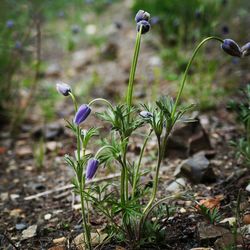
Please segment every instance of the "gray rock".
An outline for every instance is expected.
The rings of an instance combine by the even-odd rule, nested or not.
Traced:
[[[171,136],[169,137],[168,144],[165,155],[168,157],[183,158],[187,158],[187,157],[200,151],[206,151],[210,152],[212,149],[210,141],[208,136],[205,130],[202,126],[198,118],[196,118],[195,117],[196,121],[182,124],[178,125],[174,130]]]
[[[37,225],[31,225],[33,226],[29,226],[27,229],[23,230],[22,234],[22,238],[23,240],[31,238],[35,236],[37,232]]]
[[[27,224],[23,223],[20,223],[15,225],[16,230],[23,230],[27,228]]]
[[[42,138],[44,138],[48,140],[52,140],[56,138],[57,138],[64,133],[64,128],[61,124],[55,123],[51,123],[44,126],[45,127],[41,126],[35,127],[32,133],[33,137],[37,139]]]
[[[216,177],[213,170],[210,166],[209,160],[208,160],[202,152],[191,157],[186,160],[182,161],[182,162],[176,169],[174,174],[177,178],[183,176],[187,178],[194,183],[198,183],[211,182],[216,180]]]
[[[61,74],[61,68],[59,64],[55,63],[54,63],[50,65],[49,65],[46,71],[46,76],[51,77],[59,77]]]
[[[178,192],[185,187],[186,183],[186,180],[183,178],[179,178],[177,179],[171,183],[169,185],[166,189],[167,191],[172,192]]]
[[[226,229],[225,228],[220,226],[216,226],[212,224],[209,224],[205,222],[199,222],[197,226],[198,234],[201,241],[205,241],[218,238],[221,237],[226,234],[230,233],[230,231]]]
[[[97,52],[96,48],[88,48],[90,49],[76,51],[73,55],[72,61],[72,65],[76,70],[80,70],[85,68],[86,66],[91,64],[96,57],[97,56]]]

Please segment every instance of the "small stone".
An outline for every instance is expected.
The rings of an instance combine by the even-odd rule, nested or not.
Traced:
[[[8,200],[9,194],[6,192],[2,193],[1,192],[0,197],[1,201],[4,202]]]
[[[53,239],[53,244],[62,244],[66,242],[66,238],[65,237],[61,237],[59,238]]]
[[[79,70],[83,69],[87,66],[91,64],[96,57],[97,53],[97,52],[96,48],[90,48],[86,50],[81,50],[74,52],[74,53],[72,57],[72,65],[74,69]]]
[[[93,246],[97,245],[101,243],[107,238],[108,234],[104,233],[102,234],[101,232],[100,234],[96,233],[91,233],[91,241],[93,245]],[[74,238],[74,242],[78,250],[85,250],[84,241],[84,237],[82,232],[81,234],[80,234]]]
[[[236,218],[234,217],[228,217],[230,218],[226,218],[219,222],[221,224],[229,223],[230,226],[233,226],[236,222]]]
[[[28,158],[32,156],[33,154],[32,150],[30,146],[21,146],[16,149],[16,153],[17,157],[22,158]]]
[[[73,204],[73,209],[76,210],[82,209],[81,208],[81,204],[75,204],[74,206]]]
[[[208,160],[205,156],[204,153],[198,153],[184,161],[177,167],[174,174],[177,178],[183,176],[189,179],[194,183],[198,183],[211,182],[216,180],[215,175],[212,168],[211,169],[210,164]]]
[[[20,195],[18,194],[10,194],[10,198],[13,202],[14,201],[20,197]]]
[[[214,246],[215,244],[216,249],[227,249],[227,248],[232,246],[232,244],[233,246],[235,242],[235,238],[234,235],[230,232],[223,234],[222,236],[215,241]],[[237,234],[236,239],[237,242],[236,243],[237,245],[243,243],[242,238],[240,234]],[[238,246],[237,249],[239,249]]]
[[[246,188],[246,191],[250,192],[250,183],[249,183]]]
[[[243,219],[242,219],[244,224],[246,225],[250,225],[250,213],[247,213],[243,215]]]
[[[33,225],[31,226],[30,226],[22,232],[22,238],[23,240],[31,238],[35,236],[37,232],[37,225]]]
[[[10,216],[13,217],[19,217],[23,211],[22,209],[18,208],[14,209],[10,211]]]
[[[46,147],[48,150],[48,151],[52,152],[56,150],[57,148],[57,142],[55,141],[51,141],[46,143]]]
[[[86,26],[85,30],[88,35],[93,35],[97,32],[97,28],[96,25],[92,24],[90,24]]]
[[[49,214],[44,215],[44,219],[46,220],[50,220],[52,216],[52,215],[48,213]]]
[[[16,230],[23,230],[27,228],[27,225],[24,223],[20,223],[15,225]]]
[[[185,187],[186,183],[186,180],[183,178],[179,178],[177,179],[170,184],[166,189],[167,191],[172,192],[178,192]]]
[[[61,74],[61,68],[59,64],[55,63],[54,63],[50,65],[49,65],[46,71],[46,76],[51,77],[59,77]]]
[[[197,225],[199,237],[201,241],[203,240],[207,240],[214,239],[218,238],[225,234],[229,233],[230,231],[220,226],[216,226],[211,224],[208,224],[204,222],[201,222]]]

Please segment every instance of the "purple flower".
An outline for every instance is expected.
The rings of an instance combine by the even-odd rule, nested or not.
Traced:
[[[247,56],[249,56],[250,54],[250,42],[247,43],[243,46],[241,48],[242,53],[244,57]]]
[[[153,114],[151,112],[145,111],[141,111],[140,114],[141,117],[146,119],[149,118],[153,117]]]
[[[228,54],[232,56],[240,57],[242,56],[242,52],[240,48],[236,42],[231,39],[225,39],[221,46],[222,49]]]
[[[79,25],[75,24],[73,26],[72,24],[71,30],[73,34],[78,34],[80,32],[80,28]]]
[[[150,21],[151,25],[155,25],[159,23],[160,22],[160,18],[157,16],[153,16],[155,17],[152,17]]]
[[[7,20],[6,25],[6,27],[10,29],[13,28],[14,25],[14,21],[12,20]]]
[[[71,91],[71,89],[69,85],[65,83],[58,83],[57,85],[56,83],[56,88],[59,93],[65,96],[68,96]]]
[[[16,41],[15,43],[15,47],[14,45],[15,49],[20,50],[22,49],[22,43],[20,41]]]
[[[86,119],[89,115],[91,113],[91,109],[88,105],[84,104],[82,105],[78,108],[78,110],[75,115],[74,122],[74,123],[78,125],[82,123],[82,122],[86,120]]]
[[[140,33],[144,34],[147,33],[150,29],[150,25],[148,21],[143,20],[137,23],[137,31],[139,32],[141,25],[142,27],[142,32]]]
[[[86,172],[86,178],[87,180],[92,179],[96,172],[99,164],[99,161],[97,159],[93,158],[89,160],[87,165]]]
[[[149,21],[150,17],[150,14],[147,12],[143,10],[139,10],[136,15],[135,18],[135,20],[137,23],[144,20],[145,21]]]
[[[226,35],[227,34],[229,33],[229,27],[227,25],[223,25],[225,26],[222,26],[222,33]]]

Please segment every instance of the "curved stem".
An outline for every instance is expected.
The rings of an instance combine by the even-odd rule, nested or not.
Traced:
[[[201,41],[194,51],[188,63],[186,68],[182,79],[180,88],[178,93],[176,99],[171,116],[171,117],[173,120],[176,110],[179,100],[184,88],[186,79],[191,65],[195,57],[199,50],[207,41],[212,40],[216,40],[222,43],[223,43],[223,41],[222,39],[217,37],[211,36]]]
[[[77,102],[75,97],[70,91],[69,94],[71,97],[74,104],[75,112],[77,112],[78,108]]]
[[[109,145],[106,145],[102,147],[96,152],[96,153],[94,158],[98,159],[97,158],[101,151],[102,151],[108,148],[113,149],[113,147]]]
[[[113,107],[111,103],[107,100],[103,98],[95,98],[97,99],[92,99],[94,100],[90,101],[88,105],[90,106],[94,103],[100,101],[105,103],[110,107],[111,107],[112,110],[113,108]]]
[[[130,109],[132,102],[133,91],[133,87],[135,75],[137,64],[140,47],[141,37],[142,30],[142,26],[141,24],[140,29],[137,33],[135,47],[134,54],[131,66],[129,80],[129,82],[126,97],[126,101],[129,108]]]
[[[135,192],[137,181],[138,176],[140,167],[143,154],[147,144],[148,140],[150,137],[153,131],[152,128],[149,133],[145,139],[143,145],[142,149],[141,150],[138,162],[136,167],[135,174],[133,180],[132,194],[132,198],[134,198]]]

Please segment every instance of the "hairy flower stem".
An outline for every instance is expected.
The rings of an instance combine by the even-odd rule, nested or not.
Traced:
[[[132,199],[133,199],[135,194],[137,181],[138,176],[141,163],[142,157],[146,147],[148,140],[150,137],[153,131],[152,129],[151,129],[148,135],[145,139],[141,150],[138,162],[136,166],[135,174],[134,175],[133,179],[132,194]]]
[[[159,136],[157,137],[158,145],[158,158],[157,162],[156,171],[153,183],[153,189],[151,197],[147,205],[144,209],[143,212],[143,216],[147,211],[152,205],[155,199],[158,187],[159,176],[159,172],[161,163],[163,156],[161,146],[161,140]]]
[[[222,43],[223,43],[223,41],[222,39],[217,37],[211,36],[206,38],[200,42],[194,51],[188,63],[183,76],[181,83],[180,88],[177,95],[176,99],[171,116],[172,120],[174,119],[175,114],[178,103],[183,91],[183,89],[185,85],[186,80],[190,67],[191,66],[193,61],[199,50],[207,41],[212,40],[216,40]]]
[[[69,94],[71,97],[74,105],[75,111],[76,113],[78,109],[78,107],[77,102],[75,97],[70,91]]]
[[[89,101],[89,105],[90,107],[93,103],[98,102],[102,102],[106,103],[113,111],[113,107],[111,103],[107,100],[103,98],[95,98],[97,99],[93,99],[90,103]]]
[[[85,209],[85,199],[84,194],[85,182],[83,177],[79,184],[80,186],[80,194],[82,213],[83,225],[84,231],[83,233],[85,241],[85,245],[87,246],[88,250],[90,250],[92,249],[91,240],[91,236],[89,228],[87,221]]]
[[[141,24],[140,29],[137,33],[135,45],[134,53],[132,62],[130,71],[129,82],[126,97],[126,102],[128,106],[129,110],[130,110],[132,104],[133,90],[134,81],[137,64],[140,48],[141,36],[142,30],[142,26]]]

